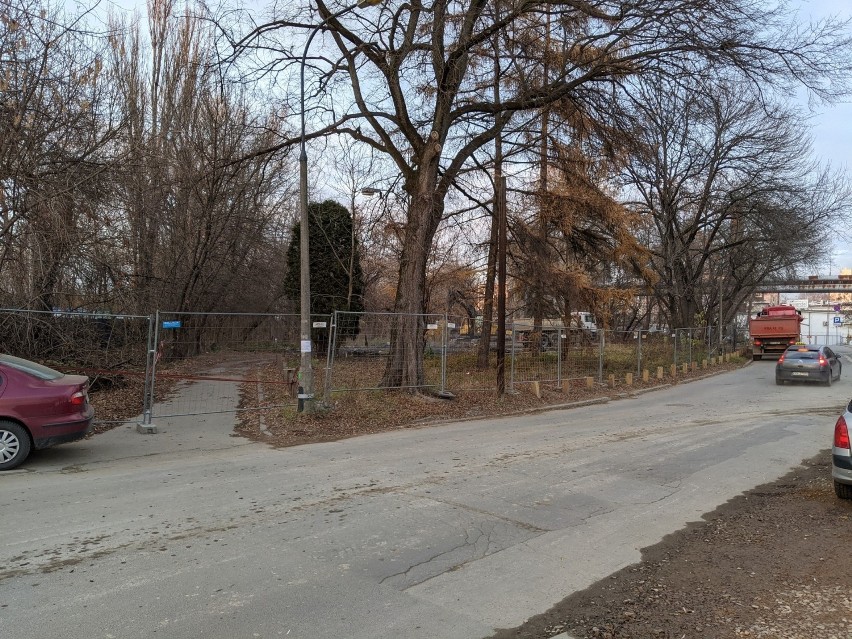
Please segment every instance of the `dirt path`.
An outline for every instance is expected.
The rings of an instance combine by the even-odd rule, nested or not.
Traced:
[[[839,639],[852,637],[852,503],[835,498],[830,475],[830,455],[827,450],[775,483],[760,486],[710,512],[704,520],[665,538],[661,543],[643,550],[643,561],[565,599],[551,610],[528,621],[523,627],[499,632],[493,639],[540,639],[567,633],[570,637],[609,639],[757,638],[790,639]]]

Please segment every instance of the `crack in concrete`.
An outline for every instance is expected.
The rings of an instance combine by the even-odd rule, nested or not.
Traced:
[[[470,531],[465,531],[466,539],[465,541],[451,548],[442,551],[422,561],[416,563],[410,566],[405,570],[382,578],[378,583],[383,586],[387,581],[400,577],[407,578],[411,572],[418,568],[433,563],[441,558],[452,554],[461,549],[471,546],[470,537]],[[434,577],[434,575],[418,581],[416,580],[404,586],[402,590],[406,589],[424,582]],[[454,566],[448,570],[454,570],[455,566],[462,565],[474,559],[470,558],[460,564],[454,561]],[[474,540],[473,544],[475,548],[476,543]],[[487,556],[483,554],[480,556]]]
[[[501,515],[493,512],[471,506],[470,505],[443,498],[437,498],[430,495],[424,497],[437,502],[445,504],[506,522],[525,530],[539,534],[550,532],[550,530],[538,527],[532,524]]]

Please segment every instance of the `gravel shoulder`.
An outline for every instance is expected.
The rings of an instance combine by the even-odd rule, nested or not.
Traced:
[[[852,586],[850,554],[852,547],[852,502],[836,499],[830,475],[830,451],[824,451],[778,481],[758,487],[730,501],[704,516],[704,521],[695,523],[644,550],[642,562],[624,569],[570,597],[520,627],[499,632],[492,639],[537,639],[558,636],[601,639],[678,638],[734,638],[835,639],[852,637]]]

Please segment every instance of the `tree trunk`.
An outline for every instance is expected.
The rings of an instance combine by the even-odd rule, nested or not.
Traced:
[[[426,325],[425,308],[427,262],[433,240],[443,214],[443,197],[434,191],[437,180],[437,153],[432,161],[421,169],[417,182],[417,193],[411,200],[400,259],[399,277],[390,337],[390,351],[381,383],[381,387],[414,389],[424,385],[425,379],[423,361]]]

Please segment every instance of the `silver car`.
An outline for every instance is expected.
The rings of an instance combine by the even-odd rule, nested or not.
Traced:
[[[782,385],[787,381],[815,381],[830,386],[832,382],[840,379],[842,367],[840,357],[829,346],[800,344],[788,347],[778,360],[776,367],[776,384]]]
[[[835,425],[832,452],[832,474],[835,492],[838,497],[844,499],[852,499],[852,451],[850,447],[849,429],[847,424],[852,423],[852,402],[847,406],[843,415],[839,417]]]

